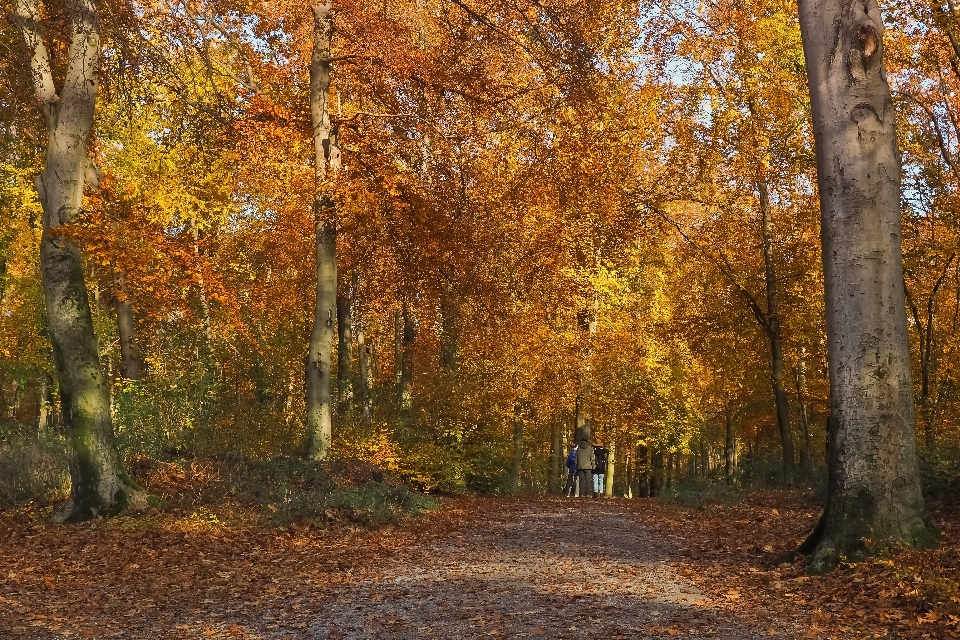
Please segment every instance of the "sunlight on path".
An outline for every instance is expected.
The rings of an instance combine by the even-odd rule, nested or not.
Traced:
[[[545,500],[522,503],[526,513],[491,513],[485,529],[458,533],[420,549],[410,549],[392,558],[388,565],[354,573],[334,596],[327,619],[312,626],[314,638],[325,640],[371,638],[477,638],[490,637],[601,638],[694,637],[749,638],[755,635],[737,628],[728,611],[715,607],[671,565],[671,547],[613,500]]]

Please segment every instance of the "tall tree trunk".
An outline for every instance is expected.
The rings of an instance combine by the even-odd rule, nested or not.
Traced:
[[[59,227],[69,225],[81,207],[88,159],[88,141],[93,124],[99,79],[98,74],[100,38],[97,5],[91,0],[67,0],[64,4],[70,24],[65,76],[58,95],[42,28],[43,22],[38,0],[16,0],[13,18],[30,61],[34,87],[48,130],[45,167],[35,182],[44,216],[40,250],[42,284],[66,430],[73,449],[70,462],[71,497],[54,518],[60,521],[74,521],[146,506],[147,496],[123,468],[115,440],[110,409],[110,394],[101,367],[79,249],[64,238]]]
[[[592,399],[592,370],[593,344],[597,329],[598,302],[596,298],[590,310],[583,310],[579,313],[578,322],[581,329],[588,331],[586,350],[583,360],[583,371],[580,392],[577,397],[576,414],[576,442],[578,446],[589,443],[592,437],[592,424],[590,407]]]
[[[615,472],[616,448],[616,442],[611,439],[608,451],[608,456],[605,474],[605,480],[604,495],[608,497],[613,497],[613,487]]]
[[[776,274],[773,251],[773,223],[767,184],[762,178],[758,183],[759,198],[762,217],[762,234],[765,269],[765,280],[767,303],[766,321],[771,350],[771,382],[774,393],[779,431],[781,440],[783,478],[787,485],[792,484],[794,460],[793,443],[789,420],[789,410],[787,397],[783,382],[784,359],[779,317]]]
[[[52,427],[52,391],[53,381],[51,377],[48,373],[43,373],[41,377],[39,390],[40,410],[38,425],[38,435],[41,436],[49,435]]]
[[[459,344],[459,302],[451,281],[444,282],[441,303],[441,311],[440,362],[443,369],[448,372],[456,372]]]
[[[131,305],[128,299],[116,299],[116,308],[121,355],[121,375],[124,379],[132,381],[139,380],[140,376],[139,359],[135,343],[135,322]]]
[[[338,414],[341,418],[347,414],[354,397],[353,384],[352,348],[353,344],[352,294],[349,290],[346,294],[337,296],[338,360],[337,378],[338,382]]]
[[[315,307],[306,374],[307,454],[309,458],[320,460],[329,458],[332,439],[332,414],[331,399],[332,355],[337,309],[337,249],[336,245],[337,219],[336,205],[332,193],[332,185],[340,166],[340,154],[337,127],[332,123],[329,106],[329,93],[331,78],[331,43],[333,32],[332,1],[312,5],[314,20],[314,41],[310,68],[311,110],[314,143],[316,252],[317,280]]]
[[[936,539],[921,492],[906,319],[900,238],[900,158],[895,129],[895,113],[882,59],[883,23],[876,0],[799,0],[800,22],[808,74],[817,154],[826,301],[826,320],[831,396],[831,478],[822,530],[813,553],[811,571],[831,571],[843,555],[854,560],[897,543],[915,546],[933,545]]]
[[[398,399],[401,415],[410,409],[412,402],[412,385],[414,372],[413,347],[416,337],[416,330],[413,317],[405,304],[403,308],[400,337],[400,358]]]
[[[795,378],[797,393],[797,399],[804,441],[804,446],[801,452],[801,464],[808,473],[812,470],[812,456],[807,409],[805,401],[805,379],[806,365],[803,359],[806,350],[801,350],[801,359],[795,370]]]
[[[649,497],[659,497],[662,491],[664,482],[664,462],[662,450],[658,448],[652,451],[651,458],[651,470],[649,484]]]
[[[359,384],[359,396],[361,411],[361,417],[366,423],[372,418],[371,389],[371,346],[366,342],[365,333],[361,326],[357,332],[358,354]]]
[[[737,461],[736,457],[737,449],[737,445],[735,429],[734,415],[729,406],[726,411],[725,419],[725,477],[728,485],[733,486],[736,481],[736,471]]]
[[[558,495],[562,492],[562,484],[563,478],[561,474],[564,459],[561,438],[561,420],[555,415],[551,421],[551,450],[550,481],[548,487],[549,494]]]
[[[510,485],[511,493],[517,494],[519,488],[520,474],[523,455],[523,434],[524,426],[520,407],[516,406],[514,411],[513,434],[513,457],[510,476]]]

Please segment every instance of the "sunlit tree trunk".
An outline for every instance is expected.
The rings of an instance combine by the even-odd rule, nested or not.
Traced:
[[[38,0],[15,0],[13,20],[19,30],[30,62],[35,91],[47,126],[48,135],[44,170],[35,181],[44,216],[40,252],[42,282],[48,325],[59,384],[65,427],[73,449],[70,462],[71,490],[68,502],[54,517],[61,521],[74,521],[146,506],[147,496],[123,468],[114,435],[110,407],[110,394],[101,367],[79,249],[63,238],[60,227],[70,224],[81,208],[88,158],[88,143],[93,123],[99,80],[100,23],[96,4],[91,0],[67,0],[63,5],[70,26],[65,73],[58,93],[46,44],[48,35],[41,32],[43,21]]]
[[[811,563],[812,572],[828,571],[843,557],[857,559],[895,543],[924,547],[936,542],[920,486],[900,244],[900,158],[895,129],[895,113],[883,63],[883,22],[875,0],[799,0],[800,22],[808,74],[817,154],[826,301],[827,345],[831,393],[830,479],[827,504]]]
[[[766,322],[771,351],[771,382],[774,393],[778,425],[781,441],[784,482],[788,485],[792,483],[794,460],[793,442],[789,420],[789,410],[787,397],[783,382],[784,361],[782,337],[780,329],[776,274],[773,251],[773,223],[767,184],[761,179],[758,183],[759,198],[762,216],[762,234],[765,269],[765,280],[767,303]]]
[[[805,470],[809,472],[813,466],[810,435],[809,430],[809,421],[805,399],[806,393],[805,381],[806,365],[805,361],[801,359],[794,371],[797,394],[797,401],[804,441],[804,445],[801,454],[801,464]],[[805,351],[801,349],[801,358],[803,358]]]
[[[616,442],[611,440],[609,445],[607,462],[605,472],[605,479],[604,493],[606,497],[613,497],[613,488],[615,472],[616,448]]]
[[[333,343],[336,329],[337,281],[336,212],[332,191],[332,183],[340,167],[340,156],[337,128],[332,122],[329,106],[329,94],[331,78],[331,43],[333,32],[332,1],[312,5],[314,20],[314,41],[310,68],[311,110],[314,143],[316,252],[317,280],[314,318],[308,355],[306,382],[307,456],[313,459],[323,460],[329,458],[332,439],[331,375]]]
[[[52,392],[53,380],[49,374],[45,373],[41,375],[39,392],[40,408],[40,413],[38,423],[38,435],[49,435],[52,425]]]

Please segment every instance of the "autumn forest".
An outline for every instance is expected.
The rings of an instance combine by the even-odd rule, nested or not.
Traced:
[[[13,603],[0,620],[18,638],[68,637],[309,637],[478,637],[522,601],[498,600],[461,627],[404,627],[401,609],[379,609],[375,633],[349,616],[347,601],[401,597],[366,593],[364,543],[428,566],[442,530],[468,532],[482,519],[520,546],[547,534],[575,547],[592,534],[554,527],[550,513],[583,510],[626,545],[676,536],[663,555],[682,554],[696,591],[666,591],[672,604],[633,606],[618,633],[743,638],[768,622],[744,619],[729,628],[712,606],[777,611],[789,576],[828,574],[800,604],[781,614],[771,631],[789,637],[879,637],[960,631],[960,573],[955,562],[960,523],[960,20],[951,0],[682,0],[582,3],[559,0],[3,0],[0,24],[0,548],[8,529],[13,551],[0,551],[0,603]],[[230,575],[250,576],[224,548],[224,536],[240,547],[278,531],[287,536],[274,560],[333,547],[349,566],[336,625],[271,628],[252,613],[290,606],[292,594],[236,583],[259,596],[197,595],[245,602],[231,622],[171,600],[166,608],[191,616],[113,627],[113,614],[81,618],[29,603],[37,592],[52,600],[66,569],[43,568],[43,549],[64,538],[77,548],[133,539],[190,539]],[[569,452],[602,446],[607,451],[599,500],[566,498]],[[580,619],[580,636],[539,616],[518,616],[502,636],[591,637],[615,627]],[[177,590],[158,576],[135,599],[169,597]],[[735,522],[752,528],[751,551],[736,546]],[[837,595],[851,575],[876,589]],[[501,561],[466,543],[480,566]],[[539,518],[528,539],[510,527]],[[98,582],[85,564],[75,584]],[[465,570],[451,558],[445,581]]]

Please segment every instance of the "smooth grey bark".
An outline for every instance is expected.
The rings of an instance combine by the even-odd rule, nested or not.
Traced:
[[[857,559],[899,543],[914,546],[934,545],[936,539],[921,492],[903,283],[900,219],[900,158],[895,129],[895,114],[883,63],[883,21],[875,0],[799,0],[799,16],[809,82],[817,158],[826,305],[827,346],[831,397],[831,421],[828,500],[809,569],[814,572],[831,571],[843,557]]]
[[[322,461],[329,458],[332,441],[332,357],[337,308],[337,214],[330,184],[340,169],[340,155],[337,126],[332,122],[329,106],[329,95],[331,80],[331,43],[333,35],[333,13],[331,0],[312,5],[314,24],[313,34],[314,38],[310,69],[310,101],[314,143],[315,183],[314,211],[316,230],[316,255],[317,281],[315,299],[315,309],[307,362],[306,387],[307,457]]]
[[[762,237],[764,257],[767,306],[765,317],[765,327],[769,338],[771,353],[771,382],[774,393],[778,427],[781,440],[782,456],[782,470],[786,485],[792,484],[794,457],[793,443],[789,417],[789,407],[786,393],[783,383],[784,359],[782,338],[780,329],[776,274],[773,251],[773,223],[767,184],[761,179],[758,183],[759,198],[762,217]]]
[[[121,375],[123,379],[134,381],[140,379],[140,371],[139,358],[135,343],[135,320],[130,302],[126,299],[117,299],[115,303],[118,323],[118,331],[121,354]]]
[[[81,207],[88,159],[88,143],[93,124],[99,82],[100,26],[96,3],[91,0],[68,0],[63,4],[70,28],[65,74],[58,92],[42,29],[44,21],[38,0],[16,0],[13,21],[19,31],[30,63],[34,88],[48,130],[44,169],[35,182],[43,212],[40,261],[44,298],[60,392],[65,429],[72,446],[70,465],[71,491],[69,499],[53,518],[59,521],[76,521],[147,506],[147,495],[123,468],[115,440],[110,409],[110,394],[101,367],[79,249],[62,238],[60,227],[71,223]]]

